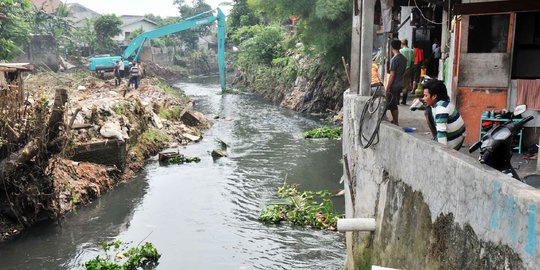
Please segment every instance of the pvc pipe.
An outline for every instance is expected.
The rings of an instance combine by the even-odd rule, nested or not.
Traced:
[[[401,269],[390,268],[382,267],[374,265],[373,264],[371,270],[399,270]]]
[[[374,218],[346,218],[344,219],[338,219],[337,222],[337,230],[340,231],[375,231],[376,227],[376,223]]]

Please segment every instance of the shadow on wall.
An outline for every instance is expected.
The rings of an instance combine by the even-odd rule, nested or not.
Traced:
[[[14,62],[27,63],[33,64],[37,68],[42,68],[49,69],[56,72],[60,69],[60,64],[56,41],[53,36],[49,35],[34,35],[31,41],[25,48],[22,54],[15,58]]]

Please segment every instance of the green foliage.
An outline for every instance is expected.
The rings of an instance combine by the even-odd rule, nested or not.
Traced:
[[[112,38],[117,35],[121,33],[119,26],[123,23],[117,16],[113,14],[108,15],[104,15],[98,18],[94,23],[94,29],[96,36],[97,46],[96,51],[99,53],[110,53],[116,51],[116,45]]]
[[[62,48],[69,42],[68,36],[69,38],[72,34],[73,27],[72,23],[69,18],[69,9],[65,4],[61,3],[51,14],[46,11],[44,6],[34,8],[33,25],[33,34],[44,34],[53,36],[57,41]]]
[[[0,18],[0,60],[11,60],[21,52],[20,47],[28,43],[30,39],[32,2],[29,0],[0,0],[0,17],[6,17],[4,19]]]
[[[177,120],[181,117],[180,113],[182,112],[182,108],[179,106],[173,106],[169,108],[161,108],[159,112],[159,116],[162,118],[169,120]]]
[[[188,18],[199,14],[208,11],[212,10],[212,7],[203,0],[193,0],[189,1],[183,0],[174,0],[174,5],[176,5],[179,11],[181,20],[184,20]],[[180,32],[178,34],[179,37],[190,50],[196,50],[197,46],[198,38],[208,35],[210,32],[210,25],[206,24],[201,26]]]
[[[96,34],[94,28],[94,20],[84,19],[81,26],[73,30],[71,38],[71,42],[69,43],[67,48],[69,54],[76,55],[85,56],[89,56],[94,54],[96,50],[97,44]]]
[[[181,155],[177,155],[179,156],[172,157],[165,160],[163,162],[167,164],[179,164],[195,162],[197,163],[201,161],[202,160],[198,157],[188,157]]]
[[[141,27],[137,29],[130,34],[128,38],[130,41],[134,39],[141,34],[145,32],[144,31],[142,27],[141,25]]]
[[[325,127],[320,127],[322,128],[317,128],[307,131],[302,134],[303,138],[322,138],[335,139],[339,139],[341,136],[342,132],[342,128],[340,127],[335,128]]]
[[[327,191],[322,191],[316,192],[308,191],[300,192],[297,185],[290,185],[284,182],[283,186],[279,187],[277,193],[278,197],[284,199],[288,199],[288,204],[272,204],[265,208],[258,217],[259,221],[271,223],[277,223],[282,221],[286,221],[294,225],[307,226],[318,229],[322,229],[335,230],[336,226],[337,220],[341,215],[333,212],[333,205],[329,197],[331,193]]]
[[[297,1],[283,0],[266,1],[262,0],[248,0],[249,7],[256,13],[264,14],[264,17],[259,19],[262,21],[269,21],[272,23],[292,25],[289,19],[293,15],[298,17],[299,19],[295,26],[290,26],[289,29],[296,39],[305,45],[306,52],[317,57],[321,57],[324,70],[329,71],[332,67],[340,65],[342,56],[348,56],[350,53],[350,46],[352,23],[352,2],[348,0],[295,0]],[[244,3],[241,1],[235,3],[239,9],[244,8]]]
[[[238,29],[244,26],[251,26],[255,25],[259,23],[259,19],[256,15],[254,10],[250,8],[246,0],[235,0],[233,7],[227,17],[227,26],[228,32],[233,33]]]
[[[158,261],[161,255],[151,243],[146,243],[140,247],[133,247],[124,252],[122,252],[128,248],[128,245],[118,240],[117,241],[102,243],[100,247],[105,253],[104,257],[97,256],[93,259],[86,261],[83,265],[86,270],[130,270],[151,265],[155,265]]]
[[[281,42],[283,39],[283,34],[278,26],[265,26],[257,25],[255,26],[251,26],[243,27],[240,29],[238,34],[233,34],[232,39],[240,42],[247,34],[248,38],[242,41],[239,46],[239,52],[236,58],[236,64],[241,67],[248,68],[256,64],[269,65],[271,64],[273,59],[276,58],[281,57],[284,51]]]
[[[139,142],[143,144],[144,145],[150,146],[154,146],[163,145],[170,141],[170,140],[169,136],[165,133],[161,131],[157,130],[147,130],[139,137]]]

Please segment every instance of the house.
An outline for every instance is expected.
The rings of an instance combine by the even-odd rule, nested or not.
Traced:
[[[76,3],[68,3],[67,6],[70,11],[70,18],[73,23],[74,27],[83,27],[85,23],[85,20],[91,20],[99,17],[102,15],[80,4]]]
[[[42,9],[43,8],[47,13],[51,13],[55,11],[62,3],[60,0],[32,0],[33,7],[38,10]]]
[[[382,25],[384,20],[399,23],[390,23],[387,31],[380,31],[380,27],[373,27],[378,36],[373,47],[385,49],[385,37],[402,39],[407,38],[410,46],[414,45],[423,49],[427,61],[428,75],[437,77],[445,81],[451,98],[455,102],[466,124],[467,131],[466,144],[479,140],[481,129],[481,116],[484,111],[506,110],[513,111],[516,105],[526,104],[528,108],[524,116],[534,115],[535,119],[527,124],[523,134],[523,150],[537,144],[540,132],[535,129],[540,126],[540,80],[540,66],[533,64],[540,61],[540,9],[540,1],[530,1],[526,0],[508,1],[473,0],[453,1],[418,0],[414,1],[397,0],[391,5],[388,0],[377,1],[373,10],[375,21]],[[439,42],[443,55],[439,63],[433,63],[431,56],[431,47],[434,42]]]
[[[148,19],[143,16],[133,15],[123,15],[119,17],[123,22],[120,28],[122,32],[120,34],[113,38],[114,40],[125,43],[123,44],[128,46],[129,42],[129,36],[134,32],[142,28],[143,32],[151,31],[159,27],[156,22],[151,21],[153,20]]]

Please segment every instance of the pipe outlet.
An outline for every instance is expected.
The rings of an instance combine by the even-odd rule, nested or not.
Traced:
[[[344,219],[338,219],[337,222],[337,230],[340,231],[344,232],[349,231],[375,231],[376,227],[376,223],[374,218],[346,218]]]

